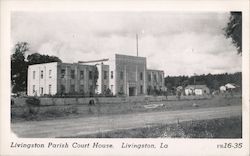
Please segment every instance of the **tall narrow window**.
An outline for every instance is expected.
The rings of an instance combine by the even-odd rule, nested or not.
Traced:
[[[49,78],[53,77],[51,76],[52,74],[52,70],[49,70]]]
[[[143,72],[140,72],[140,80],[143,80]]]
[[[74,79],[75,77],[75,71],[73,70],[71,70],[71,78]]]
[[[75,85],[71,85],[70,88],[70,92],[75,92]]]
[[[61,85],[61,93],[65,93],[65,86],[63,85]]]
[[[84,79],[84,71],[80,71],[80,79]]]
[[[107,71],[104,71],[104,79],[107,79],[107,75],[108,75]]]
[[[143,94],[143,85],[141,85],[140,88],[140,93]]]
[[[120,79],[123,80],[123,75],[124,75],[122,70],[120,73]]]
[[[94,90],[94,88],[92,84],[91,86],[90,84],[89,89],[90,96],[93,96]]]
[[[33,79],[35,79],[35,71],[33,71]]]
[[[123,86],[124,85],[121,85],[120,90],[121,93],[123,93],[123,89],[124,91]]]
[[[151,74],[148,74],[148,80],[150,83],[151,79]]]
[[[43,87],[41,87],[40,90],[40,94],[43,95]]]
[[[80,85],[80,92],[83,93],[84,91],[84,85]]]
[[[113,71],[111,71],[111,79],[113,79]]]
[[[113,93],[114,92],[113,89],[113,85],[111,85],[111,92]]]
[[[154,76],[154,81],[157,81],[157,78],[155,73]]]
[[[41,70],[41,79],[43,79],[43,70]]]
[[[33,93],[37,92],[35,90],[35,85],[33,85]]]
[[[61,72],[61,78],[64,78],[65,76],[65,69],[62,69]]]
[[[49,94],[51,94],[51,91],[52,85],[49,85]]]
[[[89,79],[92,80],[93,74],[92,76],[92,71],[89,71]]]

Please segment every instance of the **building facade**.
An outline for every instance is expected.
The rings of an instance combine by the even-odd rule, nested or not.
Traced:
[[[109,62],[110,68],[110,81],[111,79],[110,87],[113,94],[124,94],[130,96],[145,95],[146,93],[146,58],[144,57],[139,57],[123,55],[116,54]]]
[[[164,71],[159,70],[155,70],[149,69],[147,71],[147,94],[153,94],[151,93],[157,90],[160,91],[165,91],[166,89],[164,83]]]
[[[47,95],[64,94],[73,94],[77,93],[82,94],[94,94],[95,90],[94,73],[95,75],[95,66],[87,65],[83,65],[76,63],[71,64],[67,63],[62,63],[54,62],[52,63],[48,63],[32,65],[28,66],[28,89],[27,94],[30,96],[36,96],[34,95],[41,96],[47,94]]]
[[[58,62],[30,65],[28,69],[28,90],[27,92],[29,96],[41,96],[47,94],[51,95],[58,94],[79,94],[90,95],[95,93],[98,94],[105,94],[109,90],[111,94],[116,95],[123,95],[132,96],[145,95],[150,93],[149,90],[164,90],[164,72],[159,70],[148,70],[145,57],[130,56],[126,55],[115,54],[113,57],[108,59],[108,61],[100,62],[96,62],[93,64],[89,64],[75,63],[71,64],[67,63],[56,63]]]

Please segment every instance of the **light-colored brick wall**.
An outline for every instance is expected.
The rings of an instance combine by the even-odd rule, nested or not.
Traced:
[[[129,56],[125,55],[120,55],[116,54],[115,56],[116,76],[116,94],[122,91],[125,95],[129,95],[131,93],[129,92],[133,92],[133,96],[134,95],[142,95],[146,94],[146,58],[144,57]],[[140,75],[142,72],[142,80],[140,77],[141,75]],[[129,89],[133,87],[132,91]]]
[[[162,90],[165,88],[164,85],[164,71],[158,70],[154,70],[148,69],[147,72],[147,88],[151,88],[150,87],[153,89]],[[152,78],[149,78],[150,77]]]
[[[28,79],[27,94],[30,96],[36,96],[34,95],[40,96],[45,94],[49,94],[53,95],[57,93],[57,65],[58,63],[56,62],[52,62],[54,63],[38,64],[34,65],[30,65],[28,68]]]

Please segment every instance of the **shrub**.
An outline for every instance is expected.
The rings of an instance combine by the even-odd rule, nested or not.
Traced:
[[[26,104],[32,106],[36,106],[34,107],[40,106],[40,99],[35,97],[30,97],[26,99]]]
[[[38,112],[40,107],[40,99],[35,97],[30,97],[26,99],[26,103],[29,110],[28,113],[29,111],[29,115],[37,115]]]

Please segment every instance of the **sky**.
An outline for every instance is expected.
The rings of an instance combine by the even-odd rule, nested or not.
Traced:
[[[229,17],[229,12],[131,12],[107,12],[109,11],[99,12],[12,12],[11,19],[11,42],[12,48],[18,42],[28,42],[30,46],[30,50],[26,55],[37,52],[42,54],[58,56],[64,62],[70,63],[89,60],[108,58],[115,54],[123,54],[136,56],[136,34],[138,34],[138,44],[139,56],[147,57],[147,69],[153,69],[164,70],[166,76],[172,76],[202,74],[232,73],[241,71],[242,56],[238,55],[236,47],[232,44],[232,40],[225,37],[223,29],[227,24]]]

